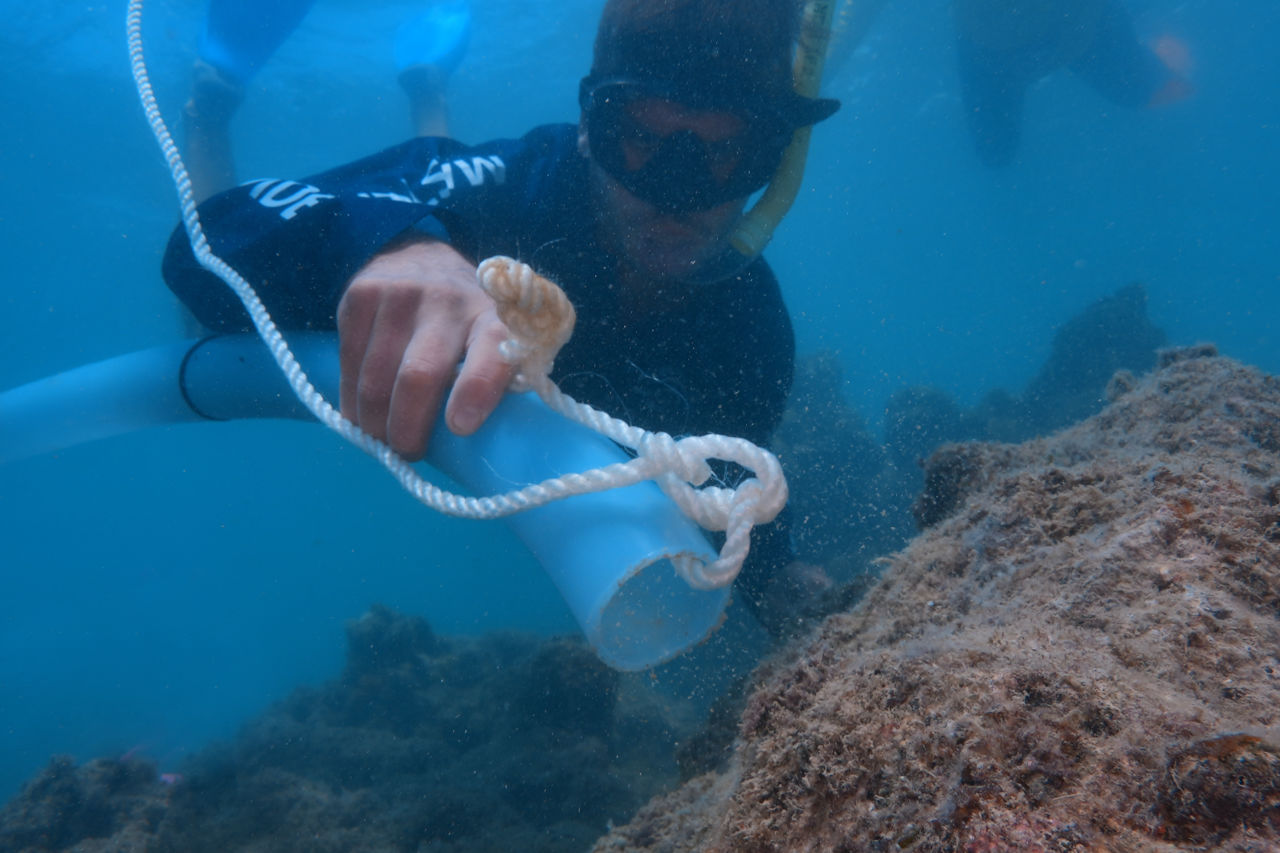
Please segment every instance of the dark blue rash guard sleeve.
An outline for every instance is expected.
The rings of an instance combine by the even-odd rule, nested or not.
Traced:
[[[571,125],[540,127],[518,140],[500,140],[472,148],[446,138],[418,138],[339,168],[299,180],[266,179],[250,181],[207,200],[197,209],[211,249],[252,284],[278,325],[284,328],[335,329],[337,306],[351,278],[373,257],[412,228],[447,240],[464,252],[476,243],[476,229],[518,232],[546,196],[543,185],[558,180],[576,136]],[[197,263],[180,225],[170,238],[162,270],[168,286],[207,328],[218,331],[249,329],[248,316],[231,289]]]

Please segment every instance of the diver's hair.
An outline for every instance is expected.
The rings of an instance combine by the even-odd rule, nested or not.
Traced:
[[[784,98],[791,90],[791,65],[800,17],[800,0],[608,0],[603,10],[595,42],[592,75],[596,77],[627,77],[671,83],[703,100],[736,103]]]

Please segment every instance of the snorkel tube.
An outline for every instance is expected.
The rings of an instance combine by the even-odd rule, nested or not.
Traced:
[[[801,185],[812,133],[812,124],[796,129],[777,170],[760,199],[742,216],[730,237],[731,251],[741,257],[741,265],[745,266],[761,254],[779,224],[794,203]],[[809,0],[804,8],[793,72],[796,93],[807,98],[816,98],[819,92],[833,20],[834,0]]]

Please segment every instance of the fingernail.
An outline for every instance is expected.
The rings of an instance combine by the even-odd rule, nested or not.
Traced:
[[[481,414],[478,409],[470,408],[460,408],[454,413],[453,420],[453,431],[458,434],[469,434],[479,427],[481,419]]]

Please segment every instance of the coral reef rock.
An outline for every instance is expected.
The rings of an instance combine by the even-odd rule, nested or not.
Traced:
[[[736,747],[724,769],[694,778],[597,842],[596,851],[1135,851],[1280,850],[1280,382],[1203,348],[1163,352],[1157,372],[1112,384],[1112,403],[1095,417],[1055,435],[1020,445],[948,445],[929,460],[929,528],[889,560],[880,582],[849,612],[837,614],[763,668],[741,719]]]
[[[60,757],[0,811],[0,853],[73,850],[79,853],[224,853],[228,851],[406,853],[570,853],[587,850],[612,821],[627,820],[644,802],[676,781],[677,708],[669,708],[642,675],[622,675],[609,669],[577,638],[540,639],[505,633],[473,638],[435,636],[425,621],[378,606],[348,625],[348,660],[340,679],[320,687],[302,688],[246,724],[234,741],[202,750],[175,775],[159,776],[153,764],[135,759],[97,760],[78,767]]]
[[[953,429],[947,435],[953,439],[1016,442],[1047,434],[1097,413],[1107,404],[1107,380],[1119,371],[1143,375],[1156,365],[1158,350],[1166,344],[1164,332],[1152,324],[1147,313],[1147,297],[1144,285],[1132,283],[1087,306],[1056,331],[1047,361],[1018,395],[1001,389],[990,392],[977,406],[962,413],[958,430],[947,420],[940,421],[935,429]]]

